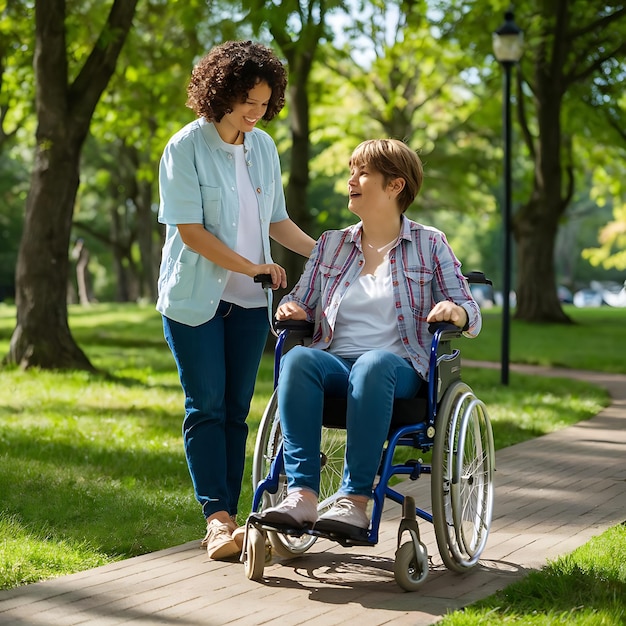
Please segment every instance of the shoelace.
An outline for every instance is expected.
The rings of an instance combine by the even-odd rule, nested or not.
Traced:
[[[227,534],[231,534],[227,524],[214,524],[210,526],[212,527],[207,527],[207,531],[205,536],[201,542],[201,546],[204,547],[208,544],[210,537],[215,536],[226,533]]]
[[[353,511],[357,508],[355,504],[351,501],[347,499],[338,499],[333,505],[332,509],[341,515],[352,515]]]

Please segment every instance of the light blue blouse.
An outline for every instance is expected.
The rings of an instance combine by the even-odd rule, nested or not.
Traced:
[[[199,325],[213,318],[224,289],[228,271],[197,253],[183,243],[176,224],[199,223],[231,248],[235,249],[239,219],[239,204],[233,155],[223,148],[224,144],[213,124],[200,117],[184,127],[172,137],[166,146],[159,166],[160,204],[158,218],[166,227],[158,284],[157,310],[172,320],[192,326]],[[256,193],[261,226],[263,254],[266,263],[272,262],[269,233],[270,224],[288,219],[283,191],[279,158],[274,141],[266,132],[256,128],[245,134],[244,145],[245,157],[253,188]]]

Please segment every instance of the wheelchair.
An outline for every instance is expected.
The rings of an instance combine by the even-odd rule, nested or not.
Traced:
[[[286,495],[286,477],[283,469],[282,440],[277,398],[277,387],[281,356],[292,344],[306,345],[312,333],[312,323],[288,320],[277,324],[278,337],[275,348],[274,375],[274,392],[263,414],[256,439],[252,474],[254,494],[251,514],[248,518],[241,558],[248,580],[262,580],[265,565],[275,555],[282,558],[293,558],[306,552],[318,538],[330,539],[345,547],[376,545],[385,498],[403,506],[394,563],[394,580],[404,591],[415,591],[425,580],[429,569],[427,549],[421,540],[417,518],[433,524],[438,550],[447,569],[460,573],[466,572],[477,564],[486,545],[492,516],[494,493],[493,477],[495,456],[492,429],[485,405],[461,379],[461,354],[451,343],[462,336],[461,329],[449,323],[430,324],[431,342],[428,383],[423,386],[415,399],[395,399],[392,421],[372,495],[373,503],[367,539],[358,540],[334,533],[288,528],[264,522],[257,514],[283,500]],[[320,458],[321,474],[318,513],[322,513],[332,505],[342,481],[345,446],[345,420],[346,398],[325,397]],[[400,493],[389,484],[393,476],[406,476],[415,481],[423,474],[431,474],[431,512],[417,508],[412,497]],[[415,452],[431,453],[431,463],[412,458],[394,462],[394,456],[409,456]],[[465,276],[470,283],[492,284],[481,272],[472,272]]]

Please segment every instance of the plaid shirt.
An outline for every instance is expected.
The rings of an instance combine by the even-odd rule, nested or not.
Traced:
[[[427,315],[438,301],[448,300],[463,307],[468,315],[469,325],[464,334],[469,337],[475,337],[481,329],[482,320],[479,306],[472,297],[468,284],[461,271],[461,265],[449,245],[443,232],[414,222],[403,216],[399,241],[389,253],[394,298],[398,331],[412,365],[423,378],[427,379],[432,335],[428,332]],[[331,344],[339,306],[348,288],[360,275],[365,261],[362,250],[362,222],[341,230],[327,231],[319,239],[299,281],[291,292],[280,303],[293,301],[305,310],[308,320],[316,322],[311,348],[326,349]]]

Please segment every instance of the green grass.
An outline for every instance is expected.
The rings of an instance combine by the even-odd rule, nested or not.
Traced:
[[[109,375],[74,372],[22,371],[13,367],[0,370],[0,527],[0,588],[10,588],[197,539],[204,533],[204,523],[192,491],[181,443],[183,399],[172,358],[163,340],[160,319],[151,306],[99,304],[86,309],[71,307],[70,324],[73,335],[94,364]],[[609,400],[605,391],[584,383],[561,379],[536,378],[515,373],[506,388],[499,384],[499,371],[465,368],[464,377],[486,403],[493,421],[498,449],[563,427],[595,415]],[[571,326],[531,326],[513,321],[511,329],[511,361],[625,372],[622,347],[626,344],[625,311],[604,309],[568,311],[577,323]],[[487,313],[481,338],[461,343],[465,358],[499,361],[500,327],[498,312]],[[256,429],[272,388],[271,354],[264,356],[251,412],[246,474],[249,478]],[[15,321],[15,307],[0,305],[0,355],[6,353]],[[250,509],[251,483],[245,479],[240,510],[241,522]]]
[[[621,524],[604,532],[570,554],[550,562],[540,571],[529,573],[525,578],[490,597],[444,618],[440,623],[444,626],[498,626],[505,624],[544,626],[620,626],[626,623],[626,524]]]
[[[606,307],[583,309],[577,308],[572,305],[567,305],[563,308],[573,322],[570,326],[554,324],[532,324],[512,319],[510,327],[510,358],[512,362],[619,373],[623,373],[626,367],[623,355],[616,347],[626,339],[626,309]],[[483,312],[483,329],[477,340],[464,342],[462,348],[464,357],[468,359],[500,361],[501,331],[502,314],[498,308]]]

